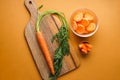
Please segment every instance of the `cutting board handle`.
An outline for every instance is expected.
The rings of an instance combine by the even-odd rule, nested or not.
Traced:
[[[36,20],[38,13],[36,4],[34,0],[25,0],[25,5],[29,12],[30,12],[31,16],[30,22],[31,21],[33,23],[37,22],[36,21]]]

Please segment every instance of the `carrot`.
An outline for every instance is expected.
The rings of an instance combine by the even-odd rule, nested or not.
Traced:
[[[89,44],[85,44],[87,48],[87,51],[91,51],[92,45]]]
[[[48,50],[46,42],[41,31],[37,31],[36,34],[36,35],[39,45],[41,48],[45,57],[51,72],[54,76],[55,73],[52,59],[51,58],[49,50]]]
[[[86,52],[88,52],[86,47],[85,44],[81,43],[83,44],[79,44],[79,47],[82,52],[86,54],[88,53]]]

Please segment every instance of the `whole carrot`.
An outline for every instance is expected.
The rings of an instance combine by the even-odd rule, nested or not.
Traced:
[[[36,35],[39,45],[41,48],[43,52],[44,56],[45,57],[51,72],[54,76],[55,73],[52,59],[51,58],[50,53],[47,46],[46,42],[41,31],[37,31],[36,34]]]
[[[43,51],[44,56],[47,62],[49,68],[52,75],[56,74],[55,73],[53,62],[49,51],[45,40],[43,35],[41,31],[40,30],[40,23],[43,17],[44,16],[46,15],[41,13],[42,14],[38,15],[36,25],[36,35],[39,45],[40,46],[42,51]],[[43,6],[42,4],[38,9],[42,8]]]
[[[60,73],[62,68],[62,64],[63,58],[64,56],[69,55],[69,51],[68,36],[68,24],[65,18],[62,14],[63,13],[53,10],[48,10],[46,11],[45,11],[38,15],[36,25],[36,33],[39,44],[40,45],[45,57],[51,72],[50,77],[51,80],[56,80]],[[50,54],[47,48],[47,46],[41,31],[40,30],[40,23],[42,20],[42,18],[46,15],[48,15],[51,14],[49,15],[53,14],[57,15],[62,23],[61,28],[60,26],[59,32],[54,35],[51,40],[52,43],[55,39],[58,39],[59,44],[60,44],[59,46],[55,51],[54,59],[52,63],[52,60],[50,56]]]

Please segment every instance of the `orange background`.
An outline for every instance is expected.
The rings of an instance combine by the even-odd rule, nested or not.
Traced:
[[[71,40],[72,39],[76,40],[76,46],[82,41],[88,41],[93,45],[93,49],[88,56],[84,57],[80,54],[79,53],[80,63],[81,64],[79,68],[59,78],[58,80],[120,80],[120,0],[69,0],[69,3],[64,0],[36,0],[37,6],[38,6],[42,4],[45,6],[40,10],[42,11],[50,9],[53,9],[59,11],[64,12],[65,15],[69,23],[71,13],[75,10],[79,8],[86,8],[90,9],[95,12],[99,19],[99,26],[100,26],[96,34],[89,38],[80,38],[76,36],[70,31]],[[35,65],[32,57],[25,39],[24,34],[24,30],[30,18],[30,16],[24,5],[24,0],[0,0],[0,80],[41,80],[41,77]]]

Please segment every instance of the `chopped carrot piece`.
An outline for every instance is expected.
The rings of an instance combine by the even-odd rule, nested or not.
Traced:
[[[79,44],[79,47],[82,52],[86,54],[90,51],[91,51],[92,45],[87,42],[82,42],[84,43]]]
[[[88,44],[85,44],[87,48],[88,51],[91,51],[92,45]]]
[[[83,13],[81,12],[79,12],[74,15],[74,20],[77,22],[81,21],[83,17]]]
[[[83,44],[79,44],[79,48],[82,49],[87,50],[87,48],[85,44],[86,43],[81,43]]]
[[[96,24],[94,23],[89,23],[91,24],[87,27],[87,31],[91,32],[95,30],[96,26]]]
[[[87,48],[85,44],[87,43],[83,43],[82,48],[85,50],[87,50]]]
[[[87,54],[87,50],[83,49],[80,50],[85,53],[86,54]]]

